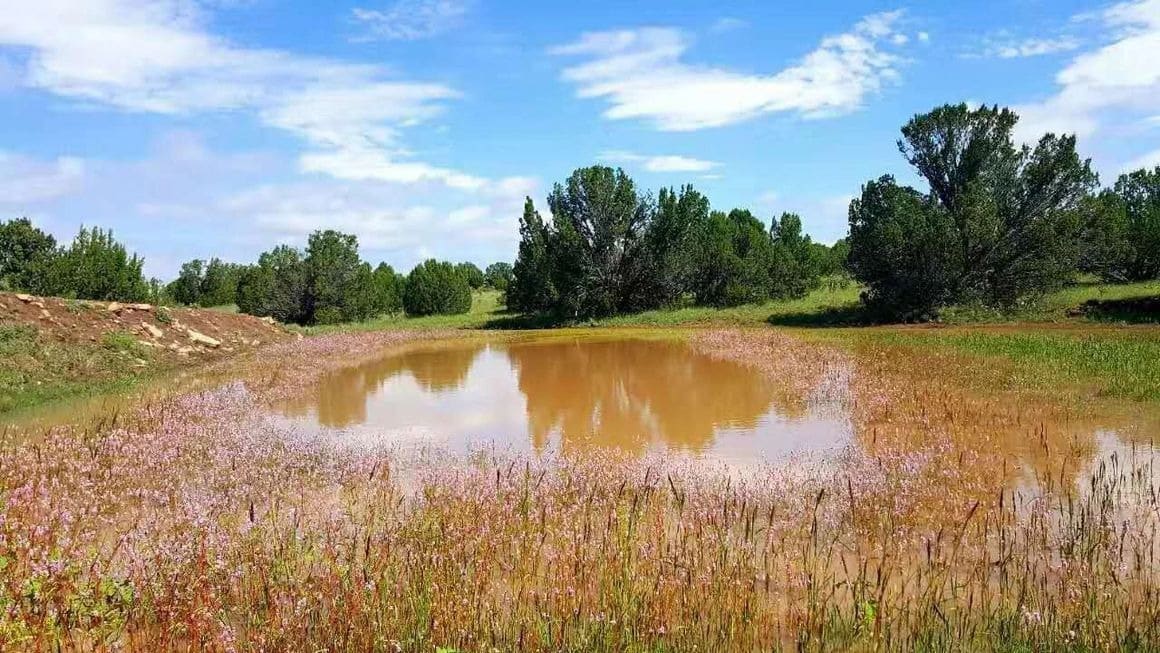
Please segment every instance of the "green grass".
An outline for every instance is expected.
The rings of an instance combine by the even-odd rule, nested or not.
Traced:
[[[1090,327],[1073,330],[1035,331],[1031,329],[1003,331],[946,329],[891,329],[845,330],[833,333],[836,339],[850,343],[865,342],[932,349],[947,349],[979,357],[1003,359],[1011,363],[1012,385],[1056,394],[1070,387],[1094,390],[1096,395],[1141,401],[1160,401],[1160,329],[1113,329]]]
[[[968,306],[947,308],[941,313],[940,321],[951,324],[1018,322],[1056,322],[1081,320],[1097,322],[1160,322],[1160,316],[1135,313],[1130,310],[1082,311],[1088,301],[1104,302],[1113,308],[1118,302],[1130,307],[1130,300],[1160,296],[1160,281],[1155,281],[1121,284],[1110,284],[1089,280],[1084,281],[1049,294],[1038,300],[1016,309],[1004,311]]]
[[[148,357],[148,353],[130,335],[110,332],[98,343],[82,345],[57,343],[41,337],[35,327],[24,325],[0,325],[0,414],[8,414],[33,408],[51,402],[81,395],[106,393],[130,388],[144,377],[148,368],[135,367],[135,359]]]

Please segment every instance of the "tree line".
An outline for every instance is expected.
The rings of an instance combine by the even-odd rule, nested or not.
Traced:
[[[803,234],[801,218],[786,212],[767,225],[745,208],[712,212],[708,198],[690,186],[661,189],[656,196],[638,191],[633,180],[621,169],[593,166],[576,170],[563,184],[556,184],[548,198],[551,220],[546,222],[528,197],[520,223],[520,243],[505,301],[509,309],[526,313],[549,313],[568,318],[585,318],[659,308],[690,300],[703,305],[728,306],[771,299],[799,297],[818,285],[821,276],[839,271],[845,256],[844,241],[830,248]]]
[[[510,311],[569,319],[594,317],[686,304],[725,306],[804,296],[827,275],[847,274],[863,286],[862,303],[869,317],[903,321],[932,319],[946,306],[970,304],[1007,308],[1074,281],[1081,272],[1114,282],[1160,279],[1160,167],[1122,174],[1111,187],[1101,188],[1089,160],[1079,157],[1074,136],[1045,134],[1033,145],[1017,145],[1012,134],[1019,117],[1008,108],[946,105],[916,116],[903,126],[897,149],[926,185],[926,191],[900,184],[889,174],[866,182],[848,209],[848,236],[829,247],[804,234],[800,216],[786,212],[766,223],[747,209],[713,210],[707,197],[690,186],[645,193],[624,170],[601,166],[579,168],[549,193],[547,221],[527,197],[519,226],[520,239],[515,264],[497,262],[482,270],[470,263],[424,261],[404,277],[384,262],[373,267],[359,257],[357,237],[328,229],[310,234],[305,250],[280,244],[246,266],[216,259],[187,261],[174,281],[166,285],[142,275],[143,261],[100,228],[83,228],[66,247],[23,218],[0,223],[0,288],[84,299],[168,302],[205,306],[236,304],[242,312],[303,324],[328,324],[402,312],[412,315],[467,312],[473,290],[488,286],[500,290]]]
[[[36,227],[25,217],[0,223],[0,290],[20,291],[79,299],[140,302],[157,300],[163,293],[163,286],[158,279],[146,279],[142,272],[143,258],[128,252],[124,245],[116,241],[111,230],[82,227],[68,246],[58,246],[55,238]]]

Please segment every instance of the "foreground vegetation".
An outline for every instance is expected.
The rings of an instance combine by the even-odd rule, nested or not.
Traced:
[[[1150,650],[1160,639],[1160,569],[1156,567],[1157,489],[1152,454],[1113,456],[1095,465],[1088,445],[1059,446],[1086,427],[1054,409],[1006,401],[975,401],[927,366],[914,368],[912,380],[873,367],[880,354],[856,358],[768,331],[703,333],[692,344],[706,353],[745,362],[786,383],[786,411],[821,405],[847,410],[861,444],[826,464],[765,465],[734,473],[680,457],[520,459],[489,451],[465,459],[434,453],[349,445],[260,418],[266,406],[303,390],[350,353],[449,334],[410,331],[330,335],[275,347],[241,385],[160,402],[110,423],[42,434],[30,443],[7,433],[0,442],[0,565],[0,647],[7,649],[127,648],[133,650],[574,650],[578,651],[831,649],[944,650]],[[927,410],[938,404],[949,419],[932,426]],[[311,361],[300,377],[284,376],[295,361]]]

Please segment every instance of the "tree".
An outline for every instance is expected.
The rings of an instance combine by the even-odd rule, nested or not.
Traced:
[[[460,314],[468,312],[471,307],[471,289],[463,275],[450,263],[430,259],[416,266],[407,277],[403,295],[403,305],[408,315],[419,316],[438,314]]]
[[[0,223],[0,290],[23,290],[40,292],[43,281],[56,251],[56,240],[50,235],[33,226],[28,218],[21,218]]]
[[[403,310],[402,299],[405,277],[395,272],[391,266],[385,263],[381,263],[374,270],[373,279],[375,299],[375,310],[377,315],[398,313]]]
[[[1107,189],[1085,205],[1084,248],[1084,268],[1111,281],[1139,281],[1160,278],[1160,165],[1153,170],[1142,169],[1120,176],[1112,189]]]
[[[305,262],[307,277],[305,312],[309,323],[328,324],[354,319],[361,308],[357,306],[355,279],[361,264],[358,253],[357,237],[332,230],[315,231],[309,236]]]
[[[513,267],[510,263],[504,262],[496,262],[487,266],[484,272],[485,282],[487,286],[500,291],[506,291],[513,277]]]
[[[243,267],[236,264],[226,263],[217,258],[212,258],[206,267],[201,283],[199,296],[196,303],[206,307],[231,305],[236,303],[236,294],[239,278]]]
[[[809,236],[803,234],[801,217],[793,213],[783,213],[780,219],[775,219],[771,222],[770,233],[772,248],[769,261],[769,275],[770,279],[769,296],[780,299],[801,297],[817,286],[823,264]]]
[[[199,303],[204,275],[204,262],[198,258],[182,264],[178,277],[167,286],[167,292],[174,301],[183,305],[194,305]]]
[[[601,316],[635,309],[652,303],[647,294],[647,277],[653,258],[647,250],[646,235],[654,210],[651,200],[638,194],[632,180],[623,170],[600,166],[577,169],[562,185],[557,183],[548,200],[553,216],[553,236],[548,245],[553,262],[552,283],[557,294],[556,308],[563,314],[574,317]]]
[[[301,251],[286,245],[280,245],[272,250],[261,254],[257,265],[247,267],[240,275],[236,299],[240,311],[252,315],[273,317],[280,322],[306,324],[309,319],[306,309],[307,270]]]
[[[728,213],[713,211],[699,227],[695,237],[694,273],[689,284],[698,305],[729,306],[761,301],[769,297],[771,284],[769,274],[772,241],[763,223],[748,210],[734,209]]]
[[[124,246],[115,240],[112,232],[96,228],[90,229],[82,227],[70,246],[54,257],[48,271],[45,285],[49,294],[94,300],[117,301],[143,301],[149,296],[149,286],[142,273],[144,260],[135,254],[130,255]]]
[[[485,276],[483,271],[473,263],[469,262],[462,262],[455,266],[458,273],[462,275],[472,290],[477,290],[483,287],[485,283]]]
[[[990,305],[1008,305],[1066,282],[1075,269],[1079,254],[1080,208],[1097,181],[1088,161],[1080,161],[1073,136],[1044,135],[1035,147],[1016,147],[1010,136],[1018,118],[1011,110],[985,107],[972,110],[963,104],[944,106],[915,117],[903,127],[898,149],[930,186],[927,194],[897,186],[889,176],[867,184],[850,209],[851,268],[867,287],[864,298],[868,304],[898,318],[930,317],[945,303],[978,302]]]
[[[707,222],[710,212],[709,199],[687,184],[678,191],[663,187],[659,193],[654,215],[648,223],[644,233],[644,247],[633,273],[640,275],[640,280],[633,283],[637,294],[627,296],[627,305],[622,305],[619,310],[638,310],[661,307],[677,301],[690,285],[696,266],[696,254],[693,245],[701,227]]]
[[[513,268],[512,277],[506,292],[506,305],[513,310],[525,312],[537,312],[549,310],[555,305],[557,295],[552,282],[552,261],[548,250],[551,236],[539,213],[535,208],[532,200],[529,196],[525,202],[524,210],[520,222],[520,241],[517,258]]]

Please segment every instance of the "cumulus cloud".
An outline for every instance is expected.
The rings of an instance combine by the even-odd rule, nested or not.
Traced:
[[[721,163],[691,157],[676,155],[645,155],[619,150],[608,150],[597,156],[600,160],[611,163],[638,166],[648,172],[660,173],[679,172],[705,172],[720,167]]]
[[[366,28],[366,34],[359,39],[414,40],[429,38],[447,31],[458,25],[470,9],[471,3],[467,0],[400,0],[383,10],[356,8],[352,11],[353,18]]]
[[[1122,122],[1124,113],[1150,115],[1160,109],[1160,66],[1148,64],[1160,60],[1160,0],[1135,0],[1111,6],[1097,16],[1105,32],[1106,43],[1098,48],[1078,54],[1054,77],[1059,89],[1055,94],[1039,102],[1028,103],[1015,107],[1021,118],[1017,133],[1023,141],[1033,141],[1046,131],[1076,133],[1082,137],[1094,134],[1104,126],[1103,119],[1114,113]]]
[[[458,97],[457,91],[442,84],[393,79],[380,67],[295,54],[283,50],[239,47],[206,31],[203,6],[192,0],[0,0],[0,44],[21,53],[25,63],[20,75],[23,84],[62,96],[131,111],[178,115],[217,111],[248,111],[266,125],[293,133],[309,146],[301,161],[303,170],[345,178],[373,176],[391,182],[440,181],[459,188],[481,188],[485,182],[458,171],[410,160],[399,138],[404,129],[423,123],[442,110],[444,102]]]
[[[585,33],[575,42],[550,49],[554,56],[583,58],[584,62],[565,68],[561,76],[578,87],[578,97],[603,99],[610,105],[603,115],[610,119],[642,119],[665,131],[688,131],[731,124],[769,113],[790,112],[808,118],[819,118],[852,112],[887,82],[897,78],[902,59],[891,50],[901,33],[897,27],[902,12],[896,11],[867,16],[846,33],[825,37],[817,48],[786,69],[766,75],[745,73],[710,66],[687,63],[684,59],[692,44],[690,36],[675,28],[657,27]]]

